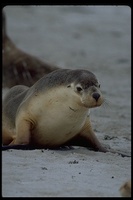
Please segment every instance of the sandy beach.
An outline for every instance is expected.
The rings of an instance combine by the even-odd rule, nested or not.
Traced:
[[[107,103],[98,108],[91,109],[91,119],[93,128],[98,138],[104,145],[108,145],[113,149],[131,156],[131,9],[126,6],[8,6],[4,8],[7,19],[7,33],[16,45],[21,49],[43,60],[56,65],[62,68],[79,69],[87,69],[93,72],[97,77],[101,85],[101,90]],[[119,188],[123,183],[131,178],[131,157],[123,157],[118,154],[94,152],[82,147],[74,147],[74,149],[54,150],[8,150],[2,152],[2,196],[5,197],[120,197]],[[8,90],[8,88],[3,88],[3,97]]]

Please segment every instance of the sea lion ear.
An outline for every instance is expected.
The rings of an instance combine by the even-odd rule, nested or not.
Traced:
[[[67,88],[71,87],[71,85],[67,85]]]

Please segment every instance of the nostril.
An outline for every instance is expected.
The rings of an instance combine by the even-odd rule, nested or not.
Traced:
[[[92,94],[92,96],[97,102],[100,96],[100,94],[96,92]]]

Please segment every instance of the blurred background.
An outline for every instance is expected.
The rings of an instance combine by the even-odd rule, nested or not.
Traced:
[[[92,70],[101,67],[107,71],[108,67],[116,65],[120,67],[122,65],[130,65],[131,49],[131,12],[130,7],[124,6],[7,6],[4,8],[7,18],[7,31],[9,35],[18,47],[43,59],[61,66],[62,67],[86,67]]]

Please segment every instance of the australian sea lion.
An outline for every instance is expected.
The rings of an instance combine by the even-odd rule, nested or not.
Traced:
[[[37,147],[44,147],[48,148],[57,147],[67,143],[74,141],[77,136],[78,143],[85,141],[85,146],[91,145],[96,150],[102,151],[106,151],[104,147],[100,143],[96,137],[91,127],[90,118],[88,115],[89,108],[100,106],[103,102],[103,97],[101,93],[99,88],[99,84],[94,74],[86,70],[75,70],[63,69],[61,70],[57,70],[43,77],[38,81],[31,87],[21,86],[15,86],[11,88],[5,97],[3,103],[3,134],[2,138],[3,142],[3,145],[11,145],[28,144],[33,145]]]
[[[2,14],[3,21],[2,19],[2,32],[3,38],[2,51],[2,56],[3,76],[3,87],[12,87],[12,86],[20,84],[30,86],[32,85],[45,74],[47,74],[57,69],[59,69],[60,68],[55,65],[49,64],[43,61],[42,61],[36,57],[29,54],[23,51],[16,47],[16,46],[7,34],[6,27],[6,19],[4,11]]]
[[[3,126],[2,124],[3,132],[2,139],[3,145],[14,145],[28,145],[32,147],[41,148],[52,148],[59,147],[63,145],[79,145],[89,147],[91,147],[95,150],[103,152],[109,151],[104,148],[98,140],[91,126],[90,116],[88,116],[89,109],[100,106],[104,101],[104,99],[100,90],[98,80],[94,74],[87,70],[80,70],[60,69],[50,73],[44,76],[39,80],[31,87],[21,86],[15,86],[9,90],[4,99],[2,109],[3,107],[2,121],[3,119]]]

